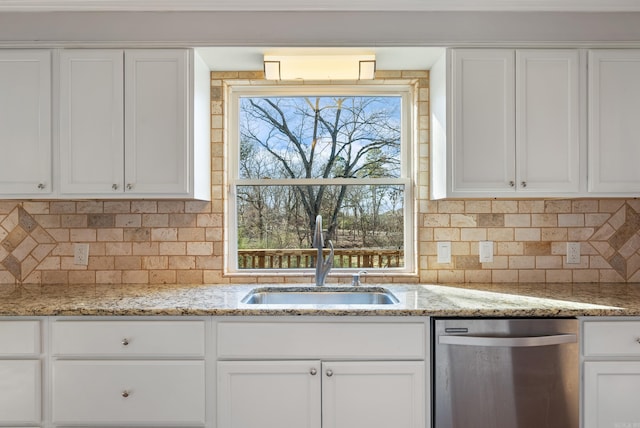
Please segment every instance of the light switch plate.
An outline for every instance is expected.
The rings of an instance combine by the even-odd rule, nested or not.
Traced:
[[[451,263],[451,242],[437,242],[437,263],[444,264]]]
[[[479,241],[479,258],[481,263],[489,263],[493,262],[493,247],[494,249],[493,241]]]

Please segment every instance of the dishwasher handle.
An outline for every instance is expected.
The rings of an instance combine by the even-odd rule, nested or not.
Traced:
[[[455,345],[477,346],[492,347],[534,347],[558,345],[577,342],[577,338],[576,334],[558,334],[556,335],[536,336],[514,337],[488,336],[458,335],[444,335],[438,336],[438,344]]]

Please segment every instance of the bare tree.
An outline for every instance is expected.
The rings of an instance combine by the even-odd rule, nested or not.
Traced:
[[[360,178],[399,177],[400,151],[400,129],[397,112],[390,108],[384,97],[278,97],[274,98],[246,98],[241,101],[241,111],[245,119],[241,125],[241,143],[253,147],[257,153],[267,153],[274,165],[261,178]],[[323,214],[326,219],[328,237],[334,240],[338,224],[338,215],[342,209],[347,191],[347,185],[338,185],[336,191],[330,191],[328,186],[317,186],[305,185],[295,187],[296,203],[300,204],[307,218],[306,231],[309,243],[317,214]],[[254,175],[258,172],[253,170],[250,174]]]

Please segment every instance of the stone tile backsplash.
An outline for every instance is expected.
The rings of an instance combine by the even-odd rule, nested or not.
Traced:
[[[0,284],[30,283],[53,284],[141,284],[183,283],[310,282],[312,277],[256,276],[225,276],[224,191],[224,86],[229,80],[238,79],[261,81],[261,73],[213,72],[212,80],[212,201],[0,201]],[[429,136],[428,71],[377,72],[377,80],[409,81],[416,85],[418,124],[416,191],[418,212],[417,223],[418,270],[416,275],[382,276],[367,275],[365,282],[593,282],[640,282],[640,199],[520,200],[429,200]],[[73,261],[74,243],[88,243],[90,247],[89,266],[75,265]],[[494,240],[494,262],[480,264],[478,253],[480,240]],[[436,247],[437,241],[452,242],[452,263],[438,265]],[[566,264],[566,242],[580,242],[581,258],[579,264]],[[350,281],[348,276],[338,278],[330,275],[328,282]]]

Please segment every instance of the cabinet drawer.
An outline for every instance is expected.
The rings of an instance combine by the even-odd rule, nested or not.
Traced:
[[[203,357],[205,348],[205,328],[204,321],[157,321],[58,321],[53,324],[52,331],[53,354],[59,356],[111,356],[142,357],[147,356],[160,357],[164,356],[181,357]]]
[[[348,359],[352,358],[391,359],[407,359],[420,360],[425,358],[427,335],[426,325],[420,322],[410,323],[385,323],[375,322],[369,323],[355,322],[351,323],[325,322],[222,322],[217,325],[218,345],[217,353],[219,358],[273,358],[277,359],[296,358],[330,359],[335,358]]]
[[[16,361],[8,360],[0,361],[0,426],[7,423],[22,424],[37,424],[40,422],[41,402],[41,372],[39,360],[22,360]]]
[[[10,355],[35,355],[40,353],[40,321],[0,321],[0,356]]]
[[[640,321],[586,321],[583,325],[583,351],[585,356],[640,356]]]
[[[59,360],[54,363],[53,372],[53,422],[57,424],[78,424],[151,423],[166,425],[203,425],[205,420],[205,369],[203,361],[63,361]]]

